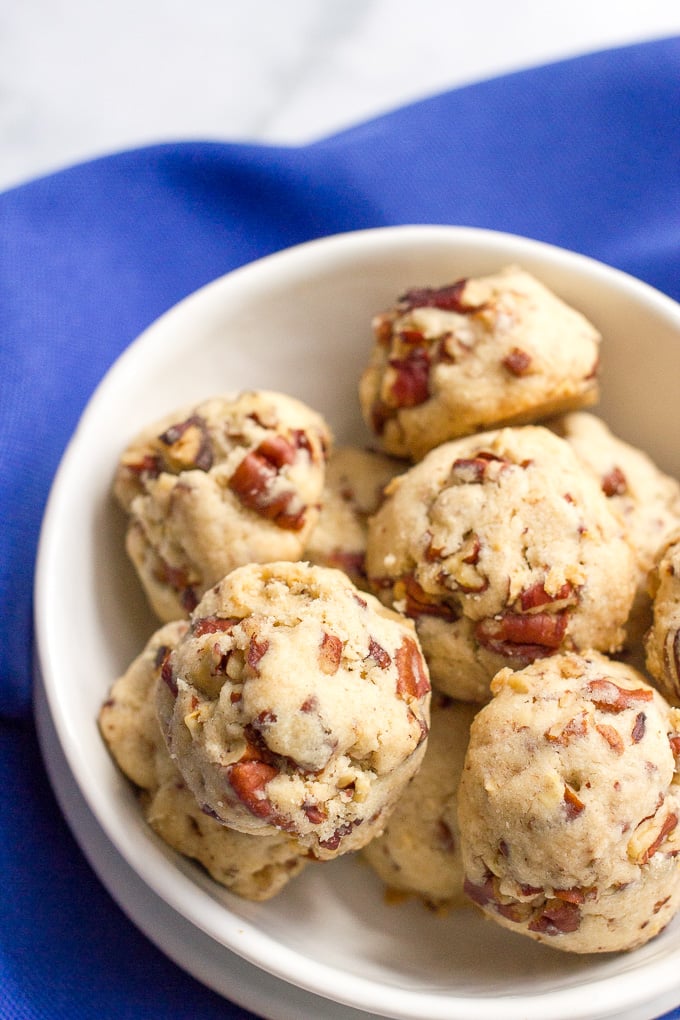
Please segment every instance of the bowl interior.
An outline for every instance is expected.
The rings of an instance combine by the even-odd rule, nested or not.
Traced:
[[[680,957],[680,927],[675,922],[651,944],[629,955],[581,958],[563,954],[501,930],[468,909],[439,919],[415,903],[386,906],[380,885],[357,859],[310,867],[270,904],[251,904],[230,895],[189,863],[168,852],[145,826],[130,788],[113,765],[95,726],[98,710],[113,679],[124,670],[156,626],[123,550],[124,520],[110,497],[112,474],[121,449],[137,430],[168,410],[206,396],[250,387],[276,389],[297,396],[325,414],[339,442],[368,440],[359,411],[356,384],[370,347],[370,318],[410,286],[444,284],[463,276],[493,271],[508,263],[520,264],[585,313],[603,333],[601,414],[620,435],[646,449],[666,471],[680,476],[678,376],[680,365],[680,309],[669,299],[625,275],[577,255],[520,238],[468,228],[398,227],[350,234],[314,242],[262,260],[210,284],[159,319],[120,357],[92,398],[55,479],[41,538],[36,587],[37,647],[49,709],[70,768],[90,808],[113,843],[148,885],[178,912],[223,945],[267,971],[328,998],[385,1016],[416,1018],[633,1016],[652,992],[674,988]]]

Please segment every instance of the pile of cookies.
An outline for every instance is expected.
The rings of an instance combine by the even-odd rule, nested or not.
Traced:
[[[599,400],[599,334],[592,324],[524,270],[512,266],[486,277],[409,290],[373,322],[374,345],[359,383],[360,410],[375,439],[371,449],[336,447],[321,414],[288,395],[263,391],[211,398],[152,424],[122,452],[113,490],[127,517],[126,547],[160,627],[113,686],[98,718],[101,732],[116,762],[137,788],[147,822],[170,847],[200,862],[216,880],[246,899],[268,900],[309,864],[357,852],[394,895],[415,895],[437,911],[474,903],[499,925],[573,953],[619,951],[640,945],[662,930],[680,906],[680,485],[586,409]]]

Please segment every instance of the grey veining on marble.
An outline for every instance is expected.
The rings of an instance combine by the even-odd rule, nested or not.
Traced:
[[[117,0],[106,5],[93,0],[0,0],[0,189],[66,165],[123,148],[176,139],[243,140],[295,144],[326,135],[416,99],[478,79],[586,51],[680,33],[680,4],[675,0],[514,0],[473,0],[257,0]]]

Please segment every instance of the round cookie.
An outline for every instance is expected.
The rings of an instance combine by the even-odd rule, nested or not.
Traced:
[[[317,858],[328,859],[363,846],[380,831],[405,786],[423,760],[429,723],[429,679],[411,622],[384,608],[371,594],[361,595],[343,572],[302,563],[278,563],[237,568],[206,594],[192,615],[190,629],[170,655],[157,691],[157,708],[168,748],[200,805],[226,824],[252,834],[286,831]]]
[[[492,431],[443,444],[387,486],[385,503],[370,521],[366,560],[368,578],[381,599],[414,619],[434,686],[460,700],[483,701],[488,698],[490,678],[503,666],[519,667],[560,650],[593,648],[612,652],[620,647],[635,588],[637,567],[622,524],[609,505],[594,475],[583,466],[567,442],[540,426],[525,426]]]
[[[416,460],[445,440],[504,425],[531,423],[554,414],[594,404],[600,395],[597,378],[600,335],[582,314],[566,304],[529,273],[511,265],[491,276],[463,279],[445,287],[412,289],[403,295],[394,308],[373,319],[375,342],[371,359],[360,379],[359,394],[363,416],[388,453]]]
[[[427,906],[438,911],[461,905],[465,900],[463,892],[463,870],[457,814],[457,789],[462,771],[471,723],[477,707],[436,694],[432,698],[430,735],[422,765],[403,793],[382,834],[366,846],[361,853],[390,892],[410,894],[420,897]]]
[[[635,651],[641,647],[644,634],[651,624],[651,602],[647,589],[647,578],[659,551],[669,537],[680,525],[680,483],[660,470],[647,454],[615,436],[604,422],[593,414],[585,412],[571,412],[550,423],[550,427],[569,442],[579,458],[594,471],[604,492],[625,523],[638,563],[638,580],[634,603],[626,628],[626,650]]]
[[[680,749],[680,714],[631,667],[592,652],[582,656],[569,653],[533,663],[521,671],[503,670],[492,681],[493,700],[481,709],[472,725],[464,770],[457,795],[467,895],[500,925],[558,949],[580,953],[622,951],[642,945],[664,928],[680,906],[680,805],[676,755]]]
[[[270,899],[304,868],[307,861],[305,853],[286,834],[277,832],[263,837],[246,835],[226,827],[201,811],[167,752],[155,711],[155,687],[167,655],[187,631],[186,621],[176,621],[159,629],[127,670],[113,685],[99,715],[100,730],[115,761],[128,778],[138,787],[141,804],[147,822],[160,838],[173,849],[201,864],[216,881],[243,898],[258,901]]]
[[[653,598],[653,621],[645,639],[646,667],[662,691],[673,704],[680,705],[680,531],[677,531],[660,552],[657,561],[650,575],[650,593]]]
[[[318,522],[311,534],[305,549],[304,558],[315,564],[343,570],[356,585],[366,588],[365,557],[368,517],[377,510],[382,500],[384,490],[389,481],[408,466],[403,462],[371,450],[347,446],[334,448],[328,460],[321,509]]]
[[[122,454],[115,478],[114,493],[129,516],[126,547],[155,613],[164,622],[188,615],[205,591],[236,566],[250,562],[299,558],[318,519],[330,433],[322,418],[304,404],[286,395],[260,391],[212,398],[172,414],[143,431]]]

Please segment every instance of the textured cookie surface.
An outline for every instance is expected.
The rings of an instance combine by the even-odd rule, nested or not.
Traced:
[[[329,457],[319,519],[306,545],[304,558],[318,565],[334,567],[343,570],[359,587],[366,587],[365,558],[368,518],[377,510],[382,500],[385,487],[394,476],[406,469],[407,463],[371,450],[348,446],[336,447]]]
[[[549,415],[594,404],[598,397],[597,369],[600,335],[584,316],[566,304],[526,271],[511,266],[494,275],[461,280],[444,288],[421,288],[408,291],[393,309],[374,318],[375,343],[371,360],[360,380],[359,394],[363,415],[388,453],[416,459],[446,440],[503,425],[535,422]]]
[[[626,647],[634,651],[641,644],[643,635],[651,624],[651,606],[647,588],[647,576],[655,562],[657,554],[673,532],[680,527],[680,483],[660,470],[646,453],[615,436],[603,421],[591,413],[575,412],[561,416],[549,426],[569,442],[579,458],[595,472],[603,491],[625,523],[638,563],[638,580],[634,604],[626,628]]]
[[[263,837],[246,835],[225,827],[200,809],[167,752],[155,711],[155,687],[167,655],[187,630],[187,622],[177,621],[159,629],[127,670],[113,685],[99,715],[100,729],[114,759],[125,774],[138,788],[142,808],[147,822],[170,847],[201,864],[215,880],[243,898],[260,901],[268,899],[280,892],[290,879],[302,870],[306,862],[304,852],[284,833],[275,833]]]
[[[299,558],[318,518],[330,433],[321,417],[301,402],[282,394],[260,391],[213,398],[173,414],[149,427],[122,453],[113,490],[129,516],[127,550],[158,618],[167,621],[188,615],[204,592],[234,567],[245,563]]]
[[[679,820],[680,809],[676,754],[680,746],[679,715],[634,669],[591,652],[587,656],[559,655],[533,664],[520,671],[502,670],[492,683],[494,696],[473,721],[458,800],[467,893],[492,918],[505,927],[558,948],[582,953],[626,950],[645,943],[666,925],[680,905]]]
[[[469,736],[469,729],[476,710],[474,706],[436,695],[432,698],[430,735],[422,765],[402,795],[382,835],[363,848],[362,855],[389,890],[412,894],[420,898],[429,906],[439,910],[459,905],[464,901],[463,884],[464,879],[457,814],[457,792]]]
[[[168,747],[199,803],[225,822],[245,832],[287,831],[319,858],[326,859],[362,846],[380,832],[403,788],[419,766],[425,749],[429,723],[429,679],[411,622],[384,608],[371,594],[361,594],[343,572],[300,563],[279,563],[238,568],[207,593],[192,615],[190,629],[171,654],[158,691],[158,710]]]
[[[680,705],[680,531],[674,535],[660,552],[650,576],[650,591],[653,597],[653,623],[646,636],[646,666],[664,694],[675,705]]]
[[[369,524],[366,563],[369,580],[382,599],[414,618],[434,685],[455,698],[482,701],[488,697],[490,678],[505,665],[518,667],[562,649],[618,650],[636,586],[636,564],[622,523],[609,505],[594,475],[582,465],[567,442],[541,426],[522,426],[485,433],[445,443],[388,485],[385,502]]]

